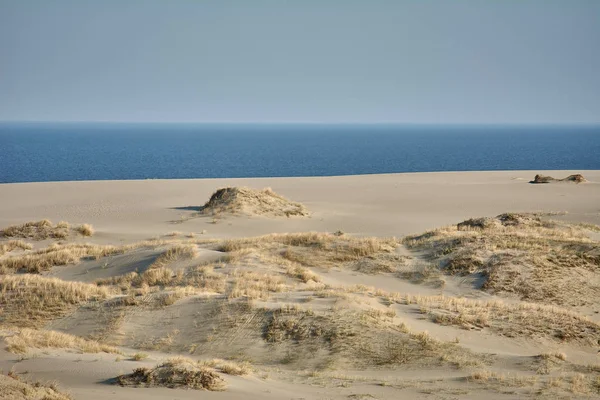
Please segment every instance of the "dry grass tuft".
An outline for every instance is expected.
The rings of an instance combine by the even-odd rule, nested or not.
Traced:
[[[149,357],[147,353],[135,353],[134,355],[133,353],[132,359],[135,361],[141,361],[146,359]]]
[[[125,249],[113,246],[104,246],[89,244],[67,244],[63,245],[53,244],[45,248],[24,254],[16,255],[0,259],[0,274],[17,272],[38,273],[48,270],[55,266],[59,266],[78,263],[83,257],[89,257],[97,259],[108,255],[124,253]]]
[[[80,234],[83,236],[87,236],[88,237],[93,235],[95,231],[91,224],[83,224],[81,225],[76,227],[75,230]]]
[[[290,276],[298,279],[304,283],[308,283],[309,281],[320,282],[321,280],[319,276],[313,272],[308,269],[301,266],[295,266],[288,268],[287,273]]]
[[[98,342],[59,332],[46,330],[38,330],[26,328],[22,328],[15,334],[5,338],[7,345],[7,350],[13,353],[20,354],[26,353],[28,349],[32,348],[41,349],[47,348],[64,349],[70,349],[85,353],[103,353],[122,354],[119,349]]]
[[[218,245],[217,250],[235,254],[244,254],[239,252],[244,251],[248,252],[252,251],[271,255],[270,262],[276,261],[272,257],[280,259],[279,264],[286,260],[305,267],[318,267],[327,268],[345,266],[353,269],[357,269],[356,263],[362,260],[363,264],[372,263],[394,263],[392,252],[398,245],[396,238],[365,238],[345,236],[337,236],[333,234],[309,232],[311,233],[274,234],[250,238],[230,239]]]
[[[11,240],[0,244],[0,256],[13,251],[17,249],[24,250],[30,250],[34,247],[32,245],[22,240]]]
[[[10,226],[0,231],[0,237],[6,237],[27,238],[35,240],[54,239],[63,239],[67,238],[72,230],[84,236],[90,236],[94,233],[92,226],[88,224],[84,224],[72,229],[69,223],[62,221],[55,225],[50,221],[46,219],[41,221],[29,222],[23,224]]]
[[[494,384],[507,387],[523,387],[535,385],[538,381],[538,377],[530,375],[523,375],[505,374],[487,370],[484,369],[473,373],[467,378],[469,381],[487,384]]]
[[[225,389],[225,382],[215,371],[205,366],[202,366],[192,360],[180,357],[171,359],[153,368],[137,368],[131,374],[121,375],[116,378],[116,383],[122,386],[134,386],[157,387],[201,389],[213,391],[220,391]]]
[[[50,238],[59,239],[65,239],[69,234],[69,224],[62,222],[54,226],[50,220],[41,220],[41,221],[29,222],[19,225],[10,226],[0,231],[0,236],[7,237],[11,237],[28,238],[36,240],[41,240]]]
[[[32,382],[23,380],[16,374],[8,372],[10,373],[8,375],[0,374],[0,398],[10,400],[71,400],[73,399],[71,395],[60,390],[55,382],[49,382],[45,383],[36,381]]]
[[[227,295],[229,299],[234,299],[242,297],[253,300],[256,299],[267,300],[270,293],[281,292],[287,289],[287,286],[282,278],[276,275],[262,274],[256,272],[240,270],[235,270],[230,276],[235,280]]]
[[[49,320],[63,315],[74,306],[78,305],[84,302],[106,299],[110,292],[107,288],[102,288],[95,285],[77,282],[68,282],[55,278],[50,278],[37,275],[21,274],[19,275],[0,276],[0,322],[7,324],[18,324],[22,326],[38,326]]]
[[[150,269],[163,267],[173,262],[183,259],[191,259],[197,257],[198,253],[197,247],[192,244],[177,244],[170,248],[160,255],[150,267]]]
[[[209,359],[211,360],[205,360],[199,361],[200,365],[216,369],[225,374],[232,375],[240,376],[249,374],[252,370],[250,363],[246,362],[240,362],[228,361],[220,359]]]
[[[487,329],[508,337],[545,337],[560,341],[568,341],[581,342],[590,345],[597,344],[600,339],[600,325],[573,311],[557,307],[532,303],[524,303],[510,304],[499,301],[482,301],[442,296],[406,296],[406,304],[418,304],[422,313],[429,314],[433,322],[444,325],[457,325],[466,329]]]
[[[219,216],[223,214],[241,214],[250,215],[283,216],[287,217],[296,216],[308,216],[309,212],[302,204],[290,201],[284,197],[277,194],[269,188],[259,190],[242,187],[229,187],[219,189],[214,193],[206,204],[202,207],[200,213],[208,215]]]
[[[145,291],[153,287],[173,287],[186,289],[191,287],[208,292],[223,293],[226,291],[227,283],[227,277],[219,273],[215,273],[212,266],[204,266],[191,267],[186,271],[173,272],[170,268],[162,267],[149,269],[142,273],[134,272],[119,276],[96,280],[95,283],[100,286],[114,286],[119,288],[123,294],[127,294],[138,291]],[[182,292],[179,291],[171,295],[181,299]]]
[[[306,351],[306,356],[310,358],[316,357],[317,351],[321,358],[319,365],[329,365],[333,362],[353,368],[366,368],[376,366],[387,366],[404,364],[419,365],[439,364],[439,360],[455,365],[455,360],[462,359],[464,364],[474,365],[473,357],[465,350],[453,344],[442,343],[434,339],[425,332],[411,333],[404,324],[396,324],[391,313],[373,309],[364,311],[349,309],[334,309],[323,311],[304,310],[296,306],[286,306],[272,310],[266,310],[266,321],[262,329],[263,339],[279,348],[286,348],[293,353],[285,356],[284,362],[289,364],[306,362],[299,352]]]

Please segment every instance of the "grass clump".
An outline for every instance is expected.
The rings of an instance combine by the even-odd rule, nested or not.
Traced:
[[[0,256],[18,249],[21,250],[30,250],[34,247],[31,244],[26,242],[22,240],[11,240],[0,244]]]
[[[267,274],[263,274],[251,271],[235,270],[231,275],[234,280],[232,285],[227,295],[229,299],[234,299],[242,297],[249,299],[256,299],[267,300],[269,293],[281,292],[287,289],[287,286],[282,278],[276,275]]]
[[[199,361],[199,364],[205,366],[216,369],[223,373],[230,375],[240,376],[249,374],[252,370],[251,365],[247,362],[238,362],[230,361],[219,359],[212,359],[206,360]]]
[[[75,350],[82,353],[102,353],[123,354],[120,350],[114,347],[99,343],[99,342],[59,332],[47,330],[39,330],[27,328],[22,328],[15,334],[5,338],[7,345],[7,350],[13,353],[20,354],[25,354],[29,348],[44,349],[44,348],[67,349]]]
[[[147,353],[136,353],[132,355],[132,360],[137,361],[141,361],[146,359],[149,357]]]
[[[0,398],[4,399],[17,400],[71,400],[74,398],[71,395],[60,390],[55,382],[25,381],[12,371],[8,375],[0,374]]]
[[[217,250],[233,254],[244,251],[254,251],[280,259],[280,262],[288,261],[306,267],[316,267],[329,268],[343,266],[353,267],[353,263],[366,258],[371,258],[370,262],[378,262],[380,258],[385,261],[399,244],[395,238],[365,238],[345,236],[338,236],[328,233],[308,232],[310,233],[272,234],[258,237],[233,239],[222,242],[215,246]]]
[[[201,214],[217,216],[224,214],[241,214],[250,215],[287,217],[298,216],[308,216],[309,212],[302,204],[291,201],[276,193],[270,188],[259,190],[243,187],[229,187],[219,189],[213,193],[208,202],[204,204],[200,211]]]
[[[66,239],[70,234],[73,231],[84,236],[92,236],[94,231],[91,225],[85,224],[72,228],[68,222],[62,221],[55,225],[50,221],[45,219],[40,221],[28,222],[23,224],[10,226],[0,231],[0,237],[15,238],[26,238],[35,240],[54,239]]]
[[[78,263],[83,257],[89,257],[97,259],[109,255],[123,253],[125,249],[113,246],[105,246],[89,244],[67,244],[63,245],[53,244],[45,248],[24,254],[16,255],[0,259],[0,274],[12,273],[16,272],[39,273],[50,269],[55,266],[59,266]]]
[[[288,268],[287,273],[288,275],[301,281],[304,283],[307,283],[311,281],[316,282],[320,282],[321,280],[319,276],[313,272],[308,269],[298,265]]]
[[[562,342],[569,341],[585,343],[589,345],[597,344],[600,339],[600,325],[584,316],[573,311],[553,306],[522,302],[515,304],[511,304],[498,301],[482,301],[442,296],[406,296],[406,304],[418,304],[422,313],[429,314],[433,322],[444,325],[456,325],[466,329],[487,329],[507,337],[543,337]]]
[[[95,231],[91,224],[84,224],[77,226],[75,229],[77,232],[83,236],[89,237],[93,235]]]
[[[173,262],[184,259],[190,259],[194,258],[198,255],[198,251],[196,246],[191,244],[176,244],[161,254],[154,262],[150,267],[150,269],[163,267]]]
[[[22,326],[38,326],[49,320],[63,315],[74,306],[89,301],[103,300],[109,296],[109,290],[95,285],[77,282],[68,282],[55,278],[26,274],[0,276],[0,302],[2,309],[0,316],[0,321],[5,324],[18,324]]]
[[[125,375],[121,375],[116,378],[116,383],[122,386],[166,387],[171,388],[184,388],[215,391],[220,391],[225,389],[225,383],[218,373],[208,367],[200,365],[192,360],[181,358],[173,358],[153,368],[137,368],[132,373]]]

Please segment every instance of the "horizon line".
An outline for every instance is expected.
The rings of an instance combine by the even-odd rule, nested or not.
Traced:
[[[0,124],[92,124],[99,125],[103,124],[120,125],[294,125],[339,126],[343,125],[372,126],[376,125],[399,126],[587,126],[591,127],[600,126],[600,121],[596,122],[487,122],[411,122],[389,121],[367,122],[346,122],[342,121],[336,122],[303,121],[267,121],[263,122],[255,121],[242,122],[222,121],[101,121],[57,120],[0,120]]]

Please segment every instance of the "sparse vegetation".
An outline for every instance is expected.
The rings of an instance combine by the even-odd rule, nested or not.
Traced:
[[[267,300],[269,292],[280,292],[286,290],[286,285],[281,277],[275,275],[261,274],[250,271],[245,271],[235,270],[232,275],[234,282],[228,294],[228,298],[233,299],[241,297],[245,297],[249,299],[258,299]]]
[[[499,301],[482,301],[442,296],[406,296],[406,304],[416,304],[420,306],[420,311],[430,315],[432,321],[444,325],[457,325],[466,329],[482,329],[486,328],[508,337],[545,337],[560,341],[578,341],[589,344],[596,344],[600,338],[600,325],[573,311],[557,307],[531,303],[522,303],[512,304]]]
[[[26,328],[21,328],[16,333],[5,338],[8,351],[19,354],[25,353],[31,348],[41,349],[50,348],[75,350],[84,353],[103,353],[122,354],[117,348],[75,336],[59,332],[46,330],[38,330]]]
[[[14,255],[0,259],[0,275],[10,273],[16,272],[39,273],[50,269],[55,266],[59,266],[78,263],[80,259],[86,257],[99,258],[114,254],[123,253],[126,249],[113,246],[104,246],[89,244],[52,244],[46,248],[29,252],[24,254]]]
[[[588,304],[600,296],[600,283],[598,276],[600,269],[600,244],[587,236],[586,229],[578,225],[544,220],[533,214],[502,214],[495,218],[478,218],[465,221],[456,225],[405,238],[404,243],[410,248],[424,252],[427,259],[445,273],[455,275],[477,274],[483,281],[482,289],[499,294],[515,294],[523,300],[577,306]]]
[[[307,283],[311,281],[316,282],[320,282],[320,277],[316,274],[308,269],[300,266],[295,266],[288,268],[287,273],[290,276],[298,279],[304,283]]]
[[[77,232],[83,236],[87,236],[88,237],[93,235],[95,231],[94,230],[91,224],[83,224],[78,226],[75,229]]]
[[[10,400],[73,400],[71,395],[60,390],[55,382],[45,382],[24,380],[15,373],[9,372],[8,376],[0,373],[0,398]]]
[[[249,374],[252,370],[251,365],[247,362],[238,362],[230,361],[219,359],[211,359],[209,360],[205,360],[199,361],[199,365],[205,366],[216,369],[221,372],[230,375],[236,375],[240,376]]]
[[[283,216],[287,217],[298,216],[308,216],[309,212],[302,204],[291,201],[267,188],[260,190],[242,187],[229,187],[219,189],[214,193],[206,204],[201,209],[200,214],[211,215],[216,218],[224,214],[266,215],[271,216]]]
[[[29,243],[25,242],[22,240],[12,240],[2,243],[0,243],[0,256],[13,251],[16,250],[30,250],[34,247]]]
[[[181,245],[183,244],[176,244],[161,254],[150,267],[150,269],[155,268],[160,268],[165,266],[173,262],[183,259],[191,259],[196,257],[198,253],[197,247],[192,244]]]
[[[148,354],[146,353],[135,353],[132,357],[133,360],[136,361],[140,361],[144,360],[148,358]]]
[[[132,373],[125,375],[121,375],[116,378],[116,383],[122,386],[134,386],[179,388],[200,389],[215,391],[225,390],[225,382],[214,370],[185,358],[180,357],[170,359],[163,363],[153,368],[137,368]]]
[[[83,224],[72,229],[69,223],[62,221],[54,225],[48,220],[46,219],[41,221],[29,222],[23,224],[10,226],[0,231],[0,237],[15,238],[26,238],[35,240],[54,239],[63,239],[68,238],[72,230],[84,236],[92,236],[94,232],[92,226],[88,224]]]
[[[106,299],[110,292],[107,288],[98,287],[95,285],[78,282],[66,282],[59,279],[27,274],[0,276],[0,321],[5,324],[17,324],[30,327],[39,326],[50,319],[62,316],[72,307],[88,301]]]
[[[555,389],[571,395],[588,395],[596,390],[597,367],[577,365],[571,349],[588,349],[600,340],[600,325],[568,306],[585,304],[583,297],[596,293],[594,274],[598,272],[598,244],[587,236],[591,227],[543,220],[539,215],[504,214],[495,218],[478,218],[401,240],[409,250],[408,254],[395,238],[360,238],[346,234],[312,233],[276,234],[247,238],[202,240],[177,232],[151,240],[118,247],[87,244],[53,244],[46,248],[33,250],[31,245],[21,240],[4,241],[0,246],[0,324],[9,351],[25,355],[29,350],[54,348],[82,352],[109,352],[119,354],[118,360],[141,361],[148,359],[147,351],[175,352],[214,358],[199,361],[177,358],[115,378],[123,386],[158,386],[224,390],[223,374],[244,376],[256,370],[282,367],[277,373],[304,371],[307,379],[316,384],[336,370],[351,370],[444,367],[465,370],[462,380],[481,390],[549,393]],[[379,278],[362,275],[388,274],[383,279],[402,279],[435,288],[457,290],[452,275],[471,275],[483,284],[482,288],[493,293],[516,295],[508,301],[478,300],[444,296],[419,296],[385,291],[374,286],[324,283],[343,282],[343,274],[375,281]],[[533,339],[548,345],[522,361],[524,373],[503,370],[505,355],[477,354],[467,350],[478,330],[506,338]],[[55,266],[124,253],[129,254],[106,260],[106,267],[92,284],[65,281],[40,275],[11,273],[56,271]],[[439,340],[438,329],[431,329],[432,334],[410,330],[405,323],[407,315],[418,312],[436,324],[455,326],[475,332],[450,342]],[[138,250],[149,259],[132,272],[110,277],[110,268],[120,268],[120,259],[135,258]],[[68,329],[84,313],[91,326],[83,338],[38,328]],[[209,261],[196,259],[199,249],[222,251]],[[135,349],[126,356],[107,343]],[[408,383],[403,381],[390,382],[389,386],[419,385],[423,380]],[[572,300],[559,307],[551,304],[568,297]],[[563,342],[570,359],[556,349]],[[377,382],[366,375],[352,379]],[[587,297],[587,304],[597,304],[595,297]],[[148,329],[147,318],[152,318],[153,329]],[[346,386],[353,380],[340,378]],[[172,323],[181,318],[186,324]]]

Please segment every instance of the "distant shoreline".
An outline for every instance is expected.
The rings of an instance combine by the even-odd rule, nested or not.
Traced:
[[[10,185],[22,185],[26,184],[30,185],[45,184],[93,183],[100,182],[104,183],[117,182],[145,182],[149,181],[158,182],[162,181],[168,182],[213,181],[238,181],[243,180],[254,181],[277,180],[291,180],[351,178],[360,177],[367,177],[415,175],[426,175],[445,174],[449,175],[464,174],[505,174],[509,173],[520,174],[530,173],[532,180],[537,173],[546,174],[556,174],[556,176],[578,174],[595,173],[600,173],[600,170],[564,170],[560,169],[552,170],[540,170],[533,169],[529,170],[490,170],[468,171],[436,171],[414,172],[374,173],[343,175],[292,176],[276,176],[254,177],[195,178],[156,178],[134,179],[106,179],[84,180],[58,181],[12,182],[0,182],[0,187]]]

